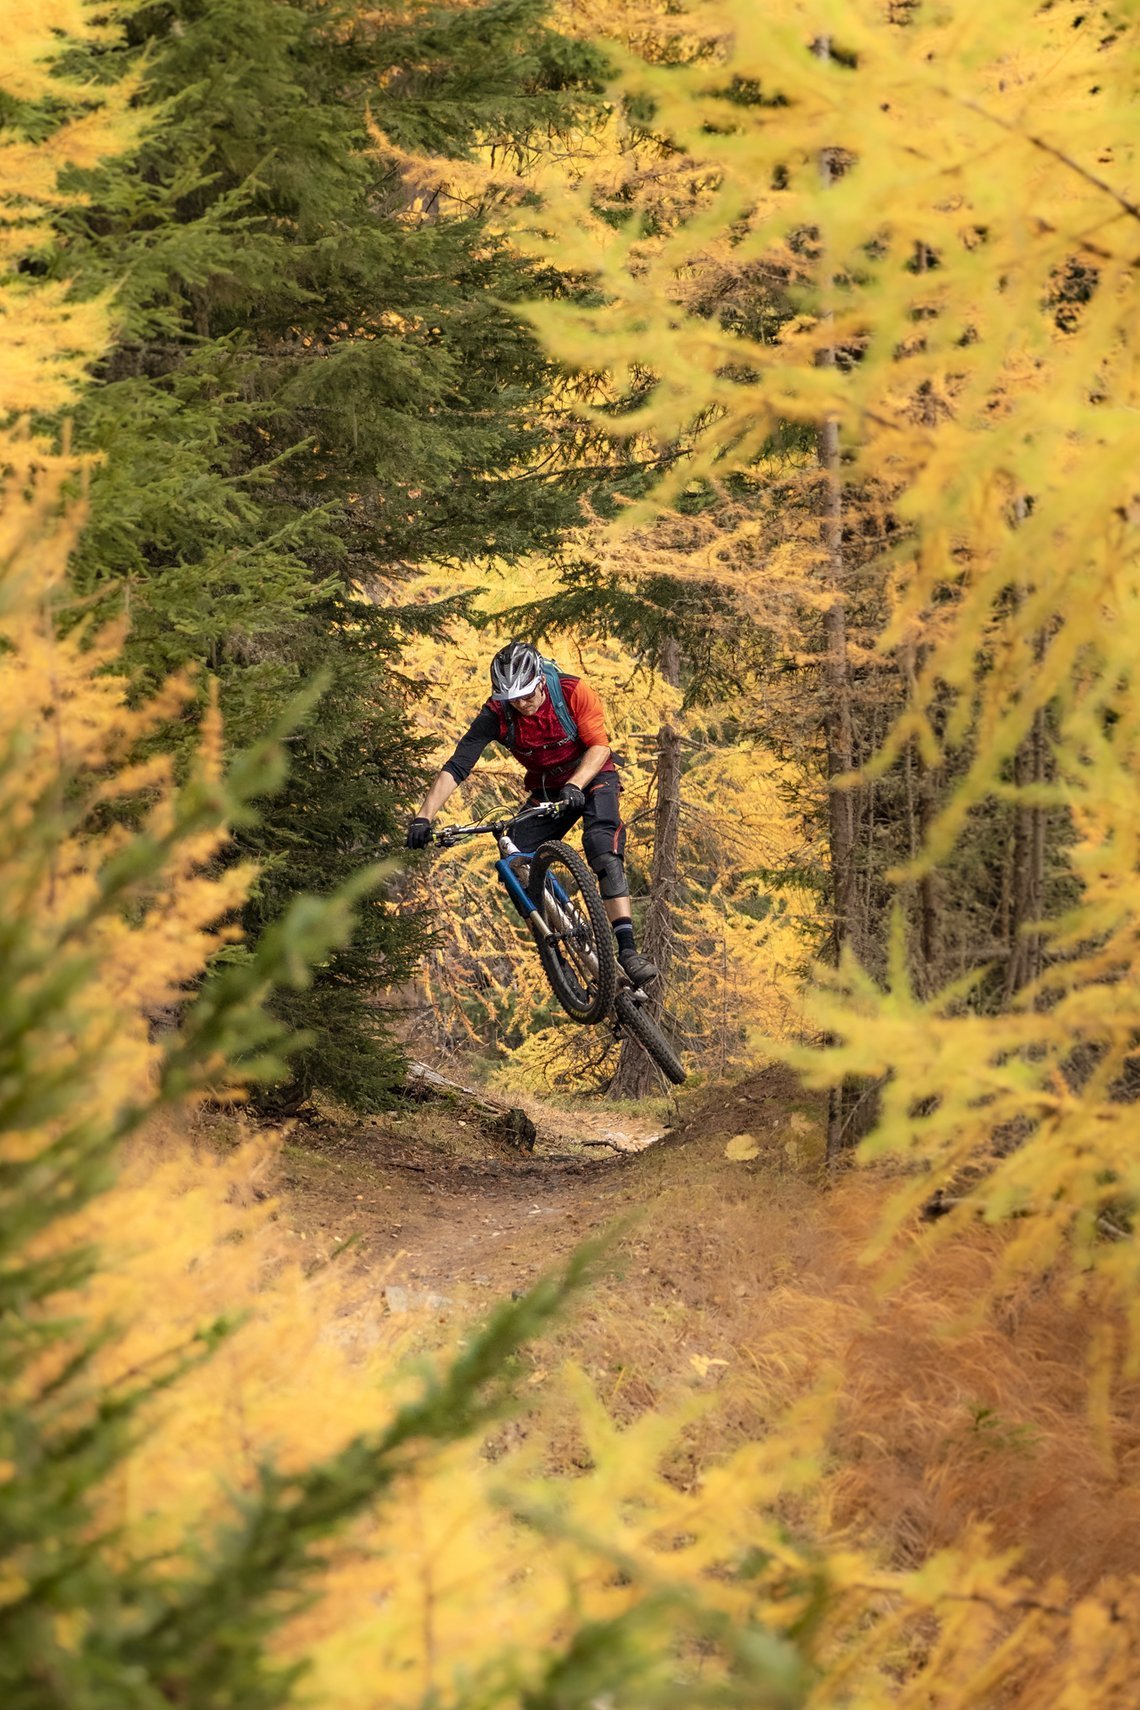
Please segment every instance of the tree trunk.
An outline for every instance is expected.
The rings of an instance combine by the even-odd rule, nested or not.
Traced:
[[[904,779],[907,825],[907,844],[910,861],[916,861],[919,851],[926,848],[934,812],[934,795],[931,771],[917,743],[909,742],[904,753]],[[912,956],[912,971],[916,992],[922,998],[928,997],[938,984],[937,960],[939,953],[939,914],[933,874],[926,870],[917,883],[917,943]],[[914,671],[912,658],[907,672],[909,695],[914,696]]]
[[[832,951],[837,965],[846,947],[860,948],[864,934],[859,930],[856,864],[856,801],[854,789],[838,787],[837,780],[853,770],[854,748],[850,678],[847,643],[842,540],[842,492],[838,421],[826,416],[817,429],[817,458],[824,480],[820,530],[827,559],[827,577],[830,600],[824,611],[824,723],[829,801],[829,840],[833,914]],[[865,1110],[868,1092],[862,1086],[845,1083],[830,1092],[826,1150],[829,1165],[859,1137],[854,1118]],[[823,187],[831,186],[839,175],[831,150],[823,149],[818,160]],[[814,44],[814,52],[821,60],[830,58],[830,37],[821,37]],[[819,352],[818,365],[833,368],[837,358],[830,344]],[[824,296],[828,296],[827,253],[822,257]],[[831,318],[825,305],[823,319]]]
[[[1032,925],[1042,919],[1044,907],[1045,856],[1047,843],[1047,810],[1038,802],[1018,803],[1015,820],[1011,880],[1011,902],[1008,930],[1008,951],[1004,996],[1007,1002],[1023,987],[1039,975],[1042,963],[1042,941],[1040,933],[1032,930]],[[1018,748],[1014,764],[1014,782],[1020,788],[1046,782],[1046,723],[1044,709],[1037,709],[1028,735]]]
[[[937,960],[939,953],[938,910],[933,873],[928,869],[919,881],[919,899],[920,957],[922,973],[921,996],[928,997],[938,984]],[[934,816],[933,786],[930,769],[920,753],[918,759],[919,783],[919,830],[920,846],[925,848]]]
[[[405,1084],[407,1095],[415,1098],[440,1097],[461,1105],[471,1115],[478,1117],[496,1138],[517,1149],[529,1152],[533,1151],[537,1134],[533,1120],[520,1108],[512,1107],[469,1088],[416,1061],[410,1061],[407,1066]]]
[[[1041,920],[1044,908],[1044,881],[1047,823],[1047,811],[1039,802],[1017,802],[1010,881],[1010,904],[1008,920],[1008,957],[1003,995],[1006,1002],[1041,972],[1042,942],[1040,933],[1031,930],[1032,924]],[[1045,709],[1039,707],[1014,759],[1014,785],[1020,790],[1047,781],[1047,737]],[[1015,499],[1013,527],[1021,526],[1027,514],[1027,501],[1023,493]],[[1045,636],[1038,636],[1034,650],[1038,663],[1045,653]]]
[[[659,729],[657,741],[657,791],[654,821],[654,842],[649,899],[641,945],[658,967],[658,978],[650,989],[648,1008],[653,1020],[660,1022],[673,954],[674,924],[678,882],[678,854],[680,819],[680,732],[668,721]],[[637,1099],[660,1091],[661,1076],[641,1047],[628,1037],[623,1042],[618,1066],[609,1090],[612,1097]],[[676,641],[669,639],[662,648],[661,671],[667,681],[678,684],[680,660]]]
[[[920,995],[927,998],[938,984],[937,960],[939,943],[937,902],[933,873],[927,868],[919,882],[919,921]],[[916,753],[919,782],[919,848],[926,849],[934,814],[934,794],[930,768],[916,744]],[[926,274],[933,254],[926,244],[920,240],[916,244],[915,262],[917,274]],[[924,408],[925,418],[933,427],[936,415],[932,399]],[[911,693],[914,694],[916,662],[912,658],[911,671]]]
[[[824,612],[824,665],[825,701],[824,716],[829,794],[829,833],[833,910],[833,944],[835,961],[853,938],[858,939],[855,846],[855,790],[837,787],[836,780],[853,770],[854,745],[846,630],[846,608],[840,593],[843,580],[841,496],[837,423],[831,418],[822,424],[818,434],[819,462],[826,478],[822,526],[828,556],[830,586],[836,597]]]

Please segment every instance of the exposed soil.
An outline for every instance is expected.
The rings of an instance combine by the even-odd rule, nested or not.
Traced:
[[[814,1106],[819,1100],[806,1093],[790,1068],[775,1063],[735,1085],[718,1084],[705,1089],[689,1101],[676,1123],[663,1137],[666,1144],[692,1144],[746,1132],[754,1134],[763,1149],[769,1149],[777,1132],[782,1128],[791,1109]]]
[[[673,1127],[665,1131],[634,1115],[527,1105],[539,1133],[532,1153],[521,1152],[504,1143],[502,1127],[440,1097],[412,1104],[405,1110],[362,1121],[326,1120],[299,1130],[286,1148],[282,1169],[286,1213],[295,1236],[312,1243],[314,1258],[329,1256],[346,1242],[352,1246],[339,1262],[349,1264],[367,1289],[383,1292],[390,1307],[448,1305],[483,1289],[501,1294],[526,1285],[595,1231],[636,1210],[661,1181],[656,1153],[690,1145],[721,1159],[727,1137],[750,1133],[771,1165],[772,1150],[799,1143],[786,1135],[790,1105],[805,1098],[787,1070],[771,1068],[737,1085],[689,1094]]]

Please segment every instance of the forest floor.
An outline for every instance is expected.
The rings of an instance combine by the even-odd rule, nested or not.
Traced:
[[[720,1171],[737,1188],[756,1162],[726,1162],[723,1148],[731,1135],[754,1135],[764,1171],[803,1164],[822,1145],[821,1117],[783,1070],[770,1069],[731,1087],[693,1093],[666,1116],[663,1104],[645,1113],[586,1103],[574,1108],[527,1099],[526,1110],[538,1129],[534,1150],[520,1151],[503,1140],[499,1126],[444,1095],[365,1121],[332,1117],[298,1128],[285,1149],[282,1171],[290,1228],[322,1257],[351,1242],[351,1265],[361,1290],[374,1288],[387,1311],[419,1306],[460,1309],[483,1293],[508,1294],[557,1264],[582,1242],[620,1221],[636,1218],[672,1180],[699,1173],[703,1197],[713,1192]]]
[[[878,1260],[866,1260],[893,1185],[890,1171],[854,1171],[828,1182],[822,1168],[823,1104],[779,1067],[737,1081],[685,1092],[668,1122],[599,1106],[528,1105],[539,1132],[533,1153],[515,1151],[464,1106],[434,1098],[367,1121],[331,1117],[293,1130],[280,1161],[278,1224],[313,1263],[334,1259],[344,1279],[341,1308],[327,1333],[350,1354],[381,1339],[398,1315],[412,1351],[450,1344],[497,1299],[526,1287],[588,1238],[609,1233],[607,1268],[523,1365],[552,1467],[576,1465],[575,1431],[557,1397],[567,1362],[582,1370],[605,1409],[621,1425],[662,1407],[685,1416],[680,1475],[693,1477],[734,1444],[764,1436],[775,1417],[818,1396],[826,1372],[833,1376],[828,1461],[820,1497],[829,1527],[872,1540],[887,1561],[912,1566],[982,1522],[1021,1550],[1024,1569],[1045,1579],[1058,1571],[1079,1592],[1107,1573],[1140,1572],[1140,1383],[1123,1383],[1112,1420],[1090,1418],[1087,1313],[1063,1274],[1021,1282],[1002,1275],[1003,1236],[980,1226],[953,1235],[912,1219]],[[902,1254],[910,1262],[904,1286],[884,1292],[885,1265]],[[509,1428],[526,1436],[526,1415]]]

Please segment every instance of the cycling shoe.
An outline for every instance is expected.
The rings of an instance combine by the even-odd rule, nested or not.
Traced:
[[[618,962],[633,985],[638,988],[651,984],[658,976],[657,966],[651,959],[635,949],[628,949],[619,953]]]

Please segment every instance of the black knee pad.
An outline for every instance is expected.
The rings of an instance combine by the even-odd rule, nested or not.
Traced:
[[[627,897],[630,892],[623,862],[615,853],[604,851],[591,856],[590,864],[598,880],[600,893],[603,899],[608,900]]]

